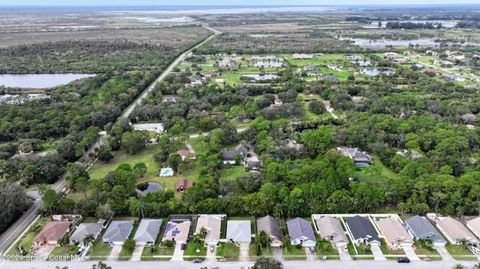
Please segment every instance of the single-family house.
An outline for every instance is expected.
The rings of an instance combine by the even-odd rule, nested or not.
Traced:
[[[177,151],[177,154],[181,156],[182,161],[185,161],[187,159],[193,160],[196,159],[196,152],[192,152],[186,149],[181,150]]]
[[[133,239],[136,243],[136,245],[150,245],[155,243],[159,234],[162,221],[161,219],[142,219]]]
[[[336,247],[342,247],[348,245],[348,240],[346,236],[345,232],[342,227],[340,220],[334,217],[330,216],[323,216],[315,220],[316,224],[319,233],[322,238],[329,241]]]
[[[208,245],[217,245],[220,240],[220,236],[222,219],[220,216],[214,215],[200,215],[198,219],[197,220],[197,224],[195,234],[199,234],[203,227],[205,229],[207,233],[205,239],[205,243]]]
[[[191,220],[173,220],[168,222],[164,232],[162,241],[168,240],[177,243],[182,244],[187,242],[188,240],[189,232],[191,224]]]
[[[59,239],[63,237],[70,229],[71,223],[70,221],[49,221],[46,225],[35,238],[33,242],[35,246],[46,245],[57,246]]]
[[[227,222],[227,234],[226,239],[230,242],[231,242],[239,244],[250,244],[251,240],[251,225],[250,221],[245,221],[239,220],[237,221],[231,220]]]
[[[232,164],[232,165],[237,163],[237,160],[240,160],[242,162],[247,157],[248,151],[242,144],[238,144],[234,149],[230,150],[223,150],[222,149],[221,154],[224,164]]]
[[[431,239],[433,246],[444,246],[446,243],[446,241],[440,233],[436,229],[430,221],[423,217],[417,215],[410,218],[405,221],[405,224],[408,231],[416,240],[421,239]]]
[[[362,151],[357,148],[343,147],[337,147],[337,150],[343,155],[353,160],[357,166],[367,166],[373,162],[373,158],[366,152]]]
[[[356,245],[363,244],[380,244],[380,240],[377,232],[372,224],[368,218],[362,217],[358,215],[350,218],[346,221],[348,229],[352,237],[354,242]]]
[[[394,218],[390,217],[389,218],[385,218],[375,221],[377,226],[385,240],[389,249],[401,249],[405,245],[413,245],[413,241],[411,237],[407,231],[400,222],[399,219]]]
[[[162,101],[164,103],[175,103],[177,100],[176,96],[174,95],[164,95]]]
[[[316,244],[316,239],[311,223],[301,218],[295,218],[287,222],[287,227],[288,231],[291,241],[291,245],[300,245],[303,247],[307,247],[314,248]]]
[[[468,221],[467,222],[467,226],[476,236],[480,238],[480,217],[477,217]]]
[[[102,230],[103,229],[102,224],[97,222],[98,223],[82,223],[78,225],[74,232],[70,237],[70,241],[74,243],[84,245],[84,241],[87,237],[87,236],[91,235],[94,242],[97,238],[98,238]]]
[[[267,216],[257,219],[257,227],[258,233],[262,232],[263,231],[264,232],[270,237],[271,241],[271,246],[274,247],[281,247],[282,245],[283,236],[281,231],[280,224],[280,220],[271,216]]]
[[[476,245],[480,242],[461,222],[450,217],[439,217],[435,219],[436,224],[439,229],[445,236],[450,243],[454,245],[458,245],[462,243],[463,240],[466,240],[469,244]]]
[[[314,65],[308,65],[304,66],[303,70],[308,71],[312,71],[317,69],[318,68]]]
[[[146,123],[144,124],[133,124],[132,126],[134,130],[143,131],[149,131],[158,133],[162,133],[165,131],[164,127],[162,123]]]
[[[124,243],[129,237],[134,227],[134,221],[127,220],[129,221],[112,221],[103,236],[103,242],[112,245],[123,245]]]
[[[314,58],[314,56],[316,55],[312,54],[296,53],[291,56],[295,59],[310,59]]]
[[[180,178],[176,183],[176,192],[182,192],[188,189],[193,186],[193,182],[184,178]]]

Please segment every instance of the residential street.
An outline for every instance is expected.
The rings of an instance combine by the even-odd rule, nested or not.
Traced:
[[[403,269],[407,268],[420,269],[450,269],[454,266],[460,263],[468,268],[472,268],[476,263],[475,261],[461,262],[449,261],[413,262],[409,264],[400,264],[395,261],[320,261],[316,262],[300,261],[288,261],[283,263],[286,269],[347,269],[387,269]],[[252,262],[235,262],[213,263],[205,262],[201,264],[195,264],[191,262],[162,262],[158,261],[152,262],[123,262],[116,261],[112,262],[107,262],[107,265],[112,266],[113,269],[151,269],[155,268],[170,269],[198,269],[204,267],[211,268],[213,267],[239,269],[243,267],[253,266]],[[57,266],[61,267],[66,266],[70,269],[90,269],[95,262],[6,262],[2,265],[0,261],[0,268],[5,269],[53,269]]]

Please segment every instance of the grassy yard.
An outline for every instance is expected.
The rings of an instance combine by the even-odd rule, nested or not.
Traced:
[[[273,256],[273,252],[271,247],[266,247],[268,248],[261,248],[261,252],[260,256],[269,256],[269,257]],[[257,257],[257,247],[253,242],[249,247],[249,256],[252,257]]]
[[[458,259],[467,258],[464,256],[472,256],[473,258],[474,254],[471,251],[471,250],[464,246],[460,246],[449,244],[447,244],[446,248],[449,253],[456,259]]]
[[[300,246],[291,246],[291,249],[285,248],[282,249],[283,256],[297,256],[306,257],[306,253],[304,249]]]
[[[348,251],[350,255],[372,255],[372,253],[369,247],[366,247],[356,246],[356,248],[358,252],[358,254],[356,253],[354,247],[352,243],[349,243],[347,247]]]
[[[330,255],[339,255],[338,251],[337,249],[333,247],[332,243],[328,241],[322,240],[319,238],[317,238],[316,251],[316,252],[319,256]]]
[[[28,252],[23,254],[29,254],[33,243],[33,241],[38,233],[40,232],[47,223],[49,221],[48,218],[40,218],[37,222],[18,242],[14,247],[12,247],[8,254],[11,255],[20,255],[22,254],[19,249],[20,247],[27,251]]]
[[[382,239],[382,241],[380,247],[381,251],[386,255],[403,255],[405,254],[403,250],[401,249],[389,249],[385,240]]]
[[[437,250],[432,247],[426,246],[420,242],[416,240],[415,245],[415,253],[418,255],[434,256],[438,256],[439,254],[437,251]]]
[[[197,243],[192,241],[188,242],[185,249],[184,256],[191,256],[200,257],[204,257],[206,256],[207,248],[203,242]]]
[[[66,247],[67,248],[60,246],[56,247],[51,253],[51,255],[56,256],[63,256],[72,255],[76,255],[79,249],[79,247],[78,246],[70,245]]]
[[[142,261],[145,257],[145,259],[151,258],[154,256],[173,256],[174,251],[174,247],[168,247],[160,245],[161,246],[156,245],[158,246],[146,246],[143,251],[142,254]]]
[[[217,256],[223,257],[224,259],[229,260],[238,260],[239,255],[240,251],[239,247],[237,245],[230,243],[222,243],[218,246],[217,251]]]
[[[104,243],[103,242],[101,239],[95,243],[88,254],[91,259],[106,259],[108,256],[111,250],[109,245]]]

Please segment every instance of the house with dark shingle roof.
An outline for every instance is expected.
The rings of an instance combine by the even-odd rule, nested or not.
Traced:
[[[259,233],[263,231],[271,238],[271,246],[274,247],[281,247],[282,245],[283,236],[281,231],[280,224],[280,220],[271,216],[266,216],[261,218],[257,219],[257,229]]]
[[[236,156],[239,156],[243,162],[247,156],[248,152],[248,150],[242,144],[238,144],[234,149],[230,150],[223,150],[222,149],[221,154],[224,164],[232,164],[232,165],[236,164],[237,159],[238,157]]]
[[[103,242],[112,245],[123,245],[124,243],[129,237],[134,227],[134,221],[112,221],[108,228],[107,229],[103,237]]]
[[[437,245],[442,246],[446,245],[446,241],[429,220],[424,217],[418,216],[413,216],[405,221],[405,224],[408,231],[413,237],[415,239],[428,239],[432,240],[433,245]]]
[[[288,221],[287,224],[288,231],[291,241],[291,245],[300,245],[303,247],[307,247],[314,248],[316,244],[316,239],[311,223],[301,218],[296,218]]]
[[[378,234],[373,225],[368,218],[362,217],[358,215],[350,218],[346,221],[348,229],[356,245],[363,244],[380,244],[380,240]]]

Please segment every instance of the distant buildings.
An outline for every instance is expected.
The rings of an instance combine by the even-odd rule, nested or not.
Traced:
[[[373,163],[373,158],[367,153],[363,151],[361,151],[357,148],[343,147],[337,147],[337,150],[343,155],[347,157],[348,157],[354,161],[355,165],[360,166],[368,166],[368,165]]]
[[[145,131],[149,131],[158,133],[162,133],[165,131],[164,128],[163,123],[145,123],[143,124],[133,124],[132,126],[134,130]]]
[[[296,53],[291,56],[295,59],[313,59],[315,55],[313,54],[312,54]]]

